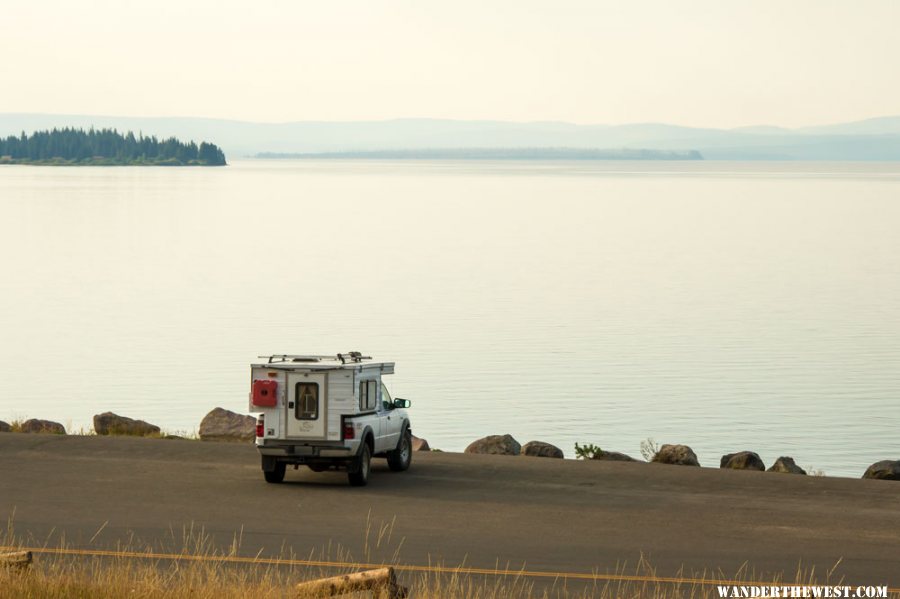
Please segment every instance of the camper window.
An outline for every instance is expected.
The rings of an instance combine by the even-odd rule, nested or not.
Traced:
[[[296,384],[295,389],[295,417],[299,420],[315,420],[318,418],[319,396],[319,385],[315,383],[301,382]]]
[[[359,391],[360,401],[360,411],[372,411],[376,409],[377,403],[377,381],[371,380],[366,381],[360,381]]]

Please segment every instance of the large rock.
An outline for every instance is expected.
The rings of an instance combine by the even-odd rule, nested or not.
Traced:
[[[0,433],[7,432],[11,432],[11,426],[8,422],[0,421]]]
[[[475,441],[466,448],[465,453],[507,455],[519,455],[521,451],[521,446],[510,434],[504,435],[491,435]]]
[[[720,468],[729,469],[765,471],[765,465],[757,453],[750,451],[741,451],[735,453],[723,455],[720,461]]]
[[[93,419],[94,430],[97,435],[126,435],[139,436],[160,435],[160,427],[141,420],[136,420],[109,412],[105,412],[94,416]]]
[[[412,435],[412,451],[430,451],[431,449],[429,445],[427,440]]]
[[[697,456],[689,446],[674,444],[663,444],[652,458],[651,462],[666,464],[694,466],[700,466]]]
[[[248,441],[255,439],[255,431],[256,419],[251,416],[238,414],[218,407],[208,413],[200,423],[199,434],[202,441]]]
[[[778,458],[775,462],[767,471],[772,472],[787,473],[803,475],[807,475],[807,472],[803,469],[795,464],[794,459],[790,457],[783,456]]]
[[[521,447],[521,455],[537,457],[564,458],[564,454],[561,449],[549,443],[538,441],[530,441]]]
[[[900,460],[885,460],[872,464],[867,469],[861,478],[887,480],[900,480]]]
[[[595,460],[614,461],[635,462],[639,461],[623,453],[611,451],[600,451],[593,455],[591,459]]]
[[[66,431],[63,425],[59,423],[47,420],[33,419],[29,419],[22,423],[21,428],[21,432],[26,433],[44,433],[65,435]]]

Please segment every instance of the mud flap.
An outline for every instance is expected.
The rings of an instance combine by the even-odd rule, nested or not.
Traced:
[[[361,460],[359,456],[358,456],[351,459],[346,462],[346,471],[349,473],[356,473],[360,471],[361,467]]]
[[[353,457],[348,459],[346,463],[346,471],[349,473],[357,473],[361,470],[363,448],[365,444],[365,440],[358,445],[357,452]]]

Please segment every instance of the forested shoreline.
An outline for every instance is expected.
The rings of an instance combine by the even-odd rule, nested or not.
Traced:
[[[168,166],[214,166],[227,165],[224,154],[218,146],[204,141],[198,145],[193,141],[183,142],[174,137],[160,140],[155,136],[136,135],[130,131],[123,134],[114,129],[88,129],[63,128],[33,132],[30,136],[24,132],[19,136],[0,137],[0,164],[65,165],[93,165],[116,166],[125,165]]]

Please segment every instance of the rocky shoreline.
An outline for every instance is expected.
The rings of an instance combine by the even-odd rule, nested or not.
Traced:
[[[201,441],[236,442],[249,442],[255,438],[255,417],[216,407],[203,418],[199,426],[198,437]],[[563,450],[547,442],[533,440],[522,445],[510,434],[487,436],[474,441],[465,448],[464,453],[536,457],[561,459],[565,457]],[[605,451],[592,445],[581,448],[576,444],[576,451],[582,450],[578,457],[590,460],[636,462],[701,467],[698,457],[689,446],[680,444],[665,444],[652,448],[650,459],[646,461],[616,451]],[[141,420],[134,419],[108,412],[93,416],[93,435],[104,436],[116,435],[167,438],[183,438],[162,433],[160,427]],[[768,469],[756,451],[742,450],[720,456],[719,465],[721,469],[762,471],[800,475],[807,475],[806,471],[797,465],[791,456],[780,456]],[[9,423],[0,420],[0,433],[18,433],[66,435],[67,431],[62,424],[49,420],[29,419],[24,421]],[[860,478],[900,481],[900,460],[882,460],[871,464]],[[426,439],[413,437],[413,451],[441,451],[431,448]]]

